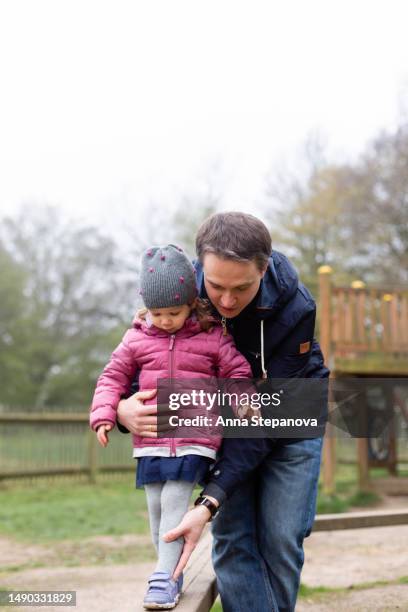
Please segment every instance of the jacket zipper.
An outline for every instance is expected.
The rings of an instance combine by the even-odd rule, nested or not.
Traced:
[[[223,330],[223,334],[225,337],[228,333],[227,327],[226,318],[224,315],[221,319],[221,322]]]
[[[171,334],[169,344],[169,368],[170,380],[174,379],[173,378],[174,363],[174,351],[173,349],[175,341],[175,334]],[[176,454],[176,445],[175,440],[172,436],[170,439],[170,456],[175,458]]]

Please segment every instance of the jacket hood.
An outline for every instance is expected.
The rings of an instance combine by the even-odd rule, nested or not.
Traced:
[[[264,318],[279,311],[292,299],[298,288],[298,275],[294,267],[285,255],[275,250],[269,259],[269,265],[261,283],[260,291],[257,297],[256,309],[261,317]]]
[[[287,302],[291,300],[298,288],[298,275],[295,269],[286,256],[278,251],[273,251],[270,257],[267,270],[263,278],[258,292],[253,301],[239,314],[237,318],[248,315],[263,319],[275,314],[284,307]],[[204,284],[204,276],[201,262],[195,261],[194,266],[196,270],[197,286],[199,291],[200,297],[208,298]]]

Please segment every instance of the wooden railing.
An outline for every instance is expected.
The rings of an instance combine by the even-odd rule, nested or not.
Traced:
[[[389,293],[376,289],[332,287],[332,339],[335,351],[339,354],[350,351],[357,352],[381,351],[396,352],[408,352],[408,293],[400,291]]]
[[[322,347],[328,364],[332,370],[375,375],[401,374],[408,375],[408,289],[368,287],[360,281],[353,282],[350,287],[336,287],[332,285],[330,267],[324,265],[319,269],[320,287],[320,299],[319,310]]]

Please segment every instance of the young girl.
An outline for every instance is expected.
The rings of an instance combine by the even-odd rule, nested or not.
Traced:
[[[250,378],[252,373],[249,364],[234,346],[231,336],[224,334],[221,326],[208,315],[205,303],[197,298],[194,269],[182,250],[172,244],[164,247],[152,247],[143,254],[141,274],[140,291],[145,307],[145,312],[134,321],[132,329],[128,330],[98,380],[91,409],[90,423],[103,447],[107,442],[107,433],[115,424],[117,406],[121,397],[129,391],[135,376],[139,372],[139,390],[155,389],[159,378]],[[143,438],[133,435],[134,456],[138,458],[137,473],[137,486],[145,486],[152,538],[158,554],[158,562],[154,573],[150,576],[144,603],[145,609],[170,609],[176,606],[181,593],[182,575],[176,582],[172,578],[183,547],[182,539],[167,544],[161,539],[164,533],[177,526],[187,509],[194,485],[203,479],[215,456],[220,443],[220,437],[180,438]],[[149,403],[156,403],[155,397]]]

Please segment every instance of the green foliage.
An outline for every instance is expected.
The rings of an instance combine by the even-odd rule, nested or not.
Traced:
[[[336,482],[335,487],[337,493],[330,495],[326,495],[322,490],[322,481],[319,484],[317,503],[317,513],[334,513],[345,512],[355,507],[371,507],[377,505],[380,500],[380,496],[373,492],[371,493],[359,491],[358,486],[358,480],[357,465],[344,465],[340,464],[337,468],[335,476]],[[373,478],[378,477],[384,477],[385,473],[384,469],[371,470],[371,475]]]
[[[308,170],[302,178],[294,177],[283,184],[280,180],[271,181],[269,194],[278,204],[271,226],[274,245],[288,254],[296,265],[304,282],[316,292],[317,286],[317,268],[323,264],[329,264],[334,268],[336,282],[347,283],[354,279],[361,279],[367,282],[390,284],[402,284],[408,282],[408,123],[403,121],[395,131],[380,133],[358,160],[352,163],[328,163],[320,156],[313,156],[307,160]]]
[[[129,321],[131,313],[128,286],[121,270],[114,243],[94,228],[74,224],[63,218],[52,208],[26,209],[17,217],[4,219],[0,224],[0,262],[2,269],[0,284],[0,363],[2,379],[8,382],[0,387],[0,404],[38,408],[50,406],[88,405],[95,380],[108,356],[123,332],[125,320]]]
[[[353,506],[366,507],[370,507],[378,503],[381,499],[379,495],[373,492],[358,491],[353,495],[349,498],[349,503]]]
[[[343,499],[337,495],[329,495],[319,494],[317,504],[317,512],[320,513],[329,513],[327,514],[345,512],[349,509],[350,505],[346,499]]]

